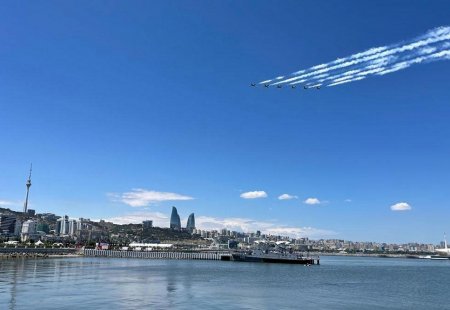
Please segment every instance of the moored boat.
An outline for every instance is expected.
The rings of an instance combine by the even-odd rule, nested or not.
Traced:
[[[250,252],[246,252],[234,253],[231,256],[231,260],[235,261],[244,262],[250,262],[273,263],[296,264],[310,265],[319,264],[319,257],[305,257],[301,255],[290,253],[273,252],[258,250],[254,250]]]

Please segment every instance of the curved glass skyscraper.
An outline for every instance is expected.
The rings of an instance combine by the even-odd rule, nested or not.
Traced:
[[[193,229],[195,229],[195,220],[194,213],[191,213],[188,218],[187,223],[186,229],[190,232],[192,233]]]
[[[177,211],[176,207],[173,206],[170,220],[170,228],[176,230],[181,230],[181,223],[180,218]]]

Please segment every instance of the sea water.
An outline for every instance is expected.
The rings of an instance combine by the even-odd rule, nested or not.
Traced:
[[[450,261],[439,261],[397,258],[351,257],[329,257],[321,257],[321,265],[310,266],[216,261],[130,259],[110,258],[88,258],[20,259],[0,260],[0,309],[285,309],[450,309]]]

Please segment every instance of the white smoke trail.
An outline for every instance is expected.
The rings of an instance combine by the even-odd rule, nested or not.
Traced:
[[[401,60],[403,61],[412,59],[417,58],[415,54],[407,54],[407,55],[400,57],[394,56],[390,56],[378,59],[371,61],[369,65],[361,69],[356,70],[352,70],[337,74],[324,79],[319,80],[320,82],[331,81],[331,83],[338,82],[350,75],[357,76],[363,76],[376,74],[385,70],[389,67],[389,64],[394,64]],[[444,48],[445,44],[443,44],[437,48],[433,47],[424,48],[416,53],[418,55],[423,55],[427,53],[431,53],[436,50]],[[401,70],[403,68],[398,67],[395,71]],[[395,72],[394,71],[392,71],[386,73]],[[360,72],[354,72],[358,70]]]
[[[363,76],[359,76],[361,77],[357,77],[352,79],[348,79],[338,82],[333,83],[326,86],[334,86],[343,84],[352,82],[357,81],[364,79],[366,78]]]
[[[445,50],[426,56],[421,56],[410,60],[397,63],[392,66],[392,67],[377,73],[377,75],[383,75],[394,72],[402,70],[407,68],[414,64],[418,64],[424,62],[429,62],[438,60],[443,59],[450,59],[450,50]]]
[[[340,58],[333,61],[297,71],[288,76],[278,76],[277,78],[263,81],[259,84],[269,84],[272,86],[283,84],[294,85],[304,83],[307,88],[324,85],[327,86],[334,86],[361,80],[370,75],[383,75],[405,69],[414,64],[446,59],[450,59],[448,52],[450,45],[450,27],[440,27],[429,31],[423,35],[407,42],[372,48],[366,51],[354,54],[344,58]]]
[[[434,47],[428,47],[420,50],[416,53],[412,54],[406,54],[405,56],[399,57],[388,56],[388,58],[377,59],[371,62],[371,65],[367,65],[364,69],[369,69],[356,74],[355,76],[378,75],[382,75],[405,69],[406,68],[413,64],[422,62],[428,59],[434,60],[437,58],[441,58],[445,59],[445,53],[437,53],[424,57],[416,57],[419,55],[423,55],[438,50],[438,48]],[[335,82],[343,75],[347,75],[347,72],[338,75],[332,76],[325,80],[332,80],[331,84]],[[439,49],[443,48],[445,44],[439,45]],[[384,67],[392,67],[390,69]]]
[[[302,80],[296,81],[292,83],[289,84],[291,85],[295,85],[303,83],[307,81],[306,79]]]
[[[430,38],[404,45],[399,47],[386,50],[380,53],[358,58],[345,62],[329,67],[327,67],[307,73],[301,75],[295,78],[299,79],[313,76],[328,72],[330,71],[344,68],[379,58],[383,58],[388,56],[393,55],[407,51],[409,51],[435,43],[446,40],[450,40],[450,26],[449,29],[449,33],[439,37],[434,37]]]
[[[319,69],[323,69],[332,65],[340,64],[351,60],[356,59],[363,57],[368,56],[379,53],[387,49],[389,47],[375,47],[377,48],[372,48],[364,52],[359,52],[361,53],[354,54],[348,57],[336,59],[336,60],[329,63],[317,65],[310,68],[309,71],[314,71]],[[296,72],[292,73],[292,75],[296,75],[301,74],[307,71],[308,70],[301,70]]]
[[[347,71],[337,71],[332,75],[328,77],[316,80],[317,76],[312,77],[308,82],[307,86],[312,83],[318,82],[323,83],[329,81],[332,83],[338,82],[349,79],[352,79],[357,76],[363,76],[376,73],[377,72],[381,72],[385,66],[396,58],[393,56],[387,56],[389,57],[379,58],[367,63],[366,67],[361,67],[361,65],[359,69],[354,69]]]
[[[371,74],[380,75],[380,76],[402,70],[406,69],[412,65],[426,62],[430,62],[439,60],[444,59],[450,59],[450,50],[445,50],[425,56],[417,57],[406,61],[398,62],[389,67],[379,68],[356,74],[356,76],[363,76]],[[333,80],[328,86],[340,85],[339,82],[343,80],[338,78]]]

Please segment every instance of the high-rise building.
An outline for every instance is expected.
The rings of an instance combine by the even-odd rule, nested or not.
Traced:
[[[170,228],[176,230],[181,230],[181,224],[180,217],[178,214],[176,207],[173,206],[170,220]]]
[[[25,234],[32,234],[36,232],[36,221],[32,220],[28,220],[24,222],[22,226],[22,233]]]
[[[49,225],[46,223],[38,223],[37,226],[36,230],[39,231],[46,233],[49,233]]]
[[[195,220],[194,213],[191,213],[188,218],[186,228],[188,232],[192,233],[195,228]]]
[[[17,219],[16,220],[14,230],[14,234],[15,236],[19,236],[21,234],[22,228],[22,224],[21,220]]]
[[[77,230],[77,221],[74,219],[69,219],[68,222],[68,232],[67,234],[71,236],[74,236],[76,234]]]
[[[75,234],[78,240],[91,240],[93,229],[90,219],[83,218],[79,218],[76,222],[76,232]]]
[[[82,231],[91,230],[92,228],[90,223],[90,219],[80,218],[79,219],[77,222],[77,231]]]
[[[69,231],[69,220],[67,215],[66,215],[56,221],[58,222],[57,223],[55,231],[56,234],[61,236],[62,235],[67,235]]]
[[[28,220],[23,223],[22,228],[21,237],[22,241],[26,241],[30,239],[34,239],[36,235],[36,230],[37,222],[33,220]]]
[[[14,215],[12,215],[0,214],[0,234],[13,234],[15,229],[16,220],[16,216]]]

